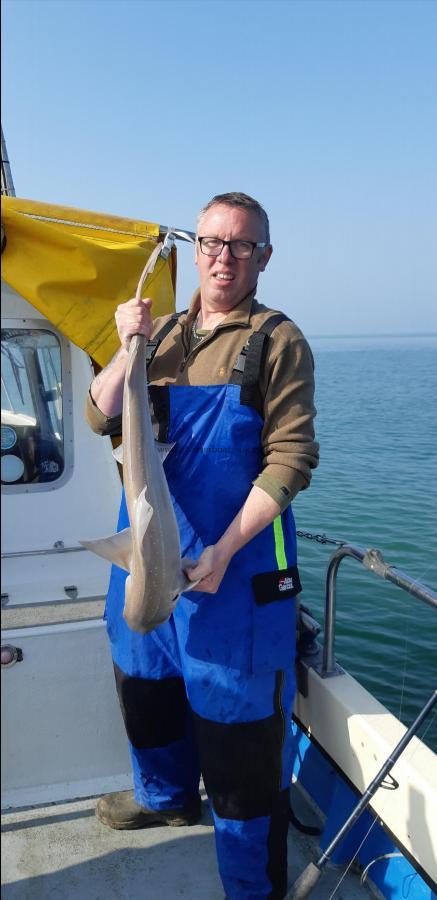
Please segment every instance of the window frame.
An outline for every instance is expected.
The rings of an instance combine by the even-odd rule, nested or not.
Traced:
[[[69,342],[47,319],[40,318],[36,319],[26,317],[14,318],[2,318],[1,330],[14,329],[13,330],[51,332],[59,342],[61,357],[62,411],[63,427],[64,470],[58,479],[49,482],[13,484],[1,484],[1,494],[21,494],[59,490],[66,484],[73,474],[74,462],[73,437],[73,398],[71,352]]]

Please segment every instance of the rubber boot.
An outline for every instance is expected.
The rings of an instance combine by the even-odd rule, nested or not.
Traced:
[[[153,810],[140,806],[134,799],[133,791],[123,791],[109,794],[99,799],[96,808],[96,815],[100,822],[112,828],[121,830],[136,829],[156,825],[168,825],[176,827],[196,824],[201,819],[201,801],[200,797],[193,798],[191,803],[180,809]]]

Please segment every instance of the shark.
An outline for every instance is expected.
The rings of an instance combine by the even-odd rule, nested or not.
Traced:
[[[155,438],[149,405],[147,382],[145,336],[138,334],[131,337],[123,394],[122,428],[123,444],[123,476],[130,527],[102,539],[80,541],[80,545],[129,572],[125,588],[124,619],[131,630],[145,634],[169,619],[181,594],[193,588],[198,583],[189,579],[186,570],[195,563],[188,559],[181,560],[179,530],[158,446]],[[171,451],[172,445],[166,445],[166,451]],[[120,461],[120,453],[115,455]]]

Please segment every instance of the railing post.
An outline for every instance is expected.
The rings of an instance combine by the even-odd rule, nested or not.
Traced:
[[[347,555],[357,559],[362,563],[365,553],[361,549],[352,545],[343,545],[336,550],[331,557],[328,567],[326,577],[324,633],[322,666],[321,673],[322,677],[327,677],[338,673],[336,666],[334,653],[335,631],[336,593],[336,586],[337,574],[340,563]]]

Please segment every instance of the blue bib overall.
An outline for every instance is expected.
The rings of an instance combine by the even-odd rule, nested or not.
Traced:
[[[130,631],[122,616],[126,573],[113,566],[107,601],[106,616],[120,701],[131,748],[136,802],[153,809],[181,808],[197,795],[201,771],[214,819],[220,873],[228,900],[258,900],[286,895],[286,838],[288,823],[288,789],[291,779],[291,731],[289,724],[295,691],[295,595],[298,589],[295,524],[290,507],[234,556],[216,594],[193,592],[181,595],[171,620],[145,636]],[[262,466],[261,436],[262,418],[252,406],[240,403],[241,388],[234,383],[221,386],[151,386],[151,399],[159,421],[165,410],[165,439],[175,444],[164,464],[179,526],[182,555],[197,559],[204,548],[218,541],[245,501]],[[129,525],[123,495],[118,528]]]

